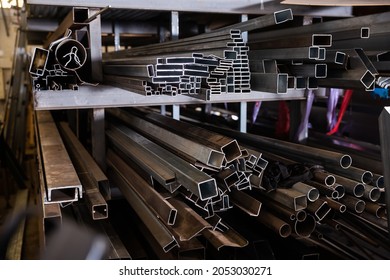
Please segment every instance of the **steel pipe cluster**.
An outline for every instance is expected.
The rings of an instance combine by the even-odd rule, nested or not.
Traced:
[[[389,13],[379,14],[325,22],[278,30],[251,34],[248,43],[251,51],[248,52],[252,76],[251,81],[252,89],[280,93],[286,93],[289,88],[303,89],[308,88],[327,87],[372,90],[376,87],[388,87],[389,59],[388,53],[390,45],[387,39],[390,15]]]
[[[352,159],[346,155],[306,146],[250,134],[240,133],[236,131],[223,129],[209,126],[208,128],[237,139],[242,144],[264,151],[263,156],[269,163],[263,177],[263,187],[267,188],[264,183],[277,173],[270,171],[281,165],[286,169],[280,168],[281,175],[276,189],[267,192],[256,189],[252,194],[259,197],[264,206],[259,215],[264,211],[270,211],[278,218],[292,225],[293,235],[305,236],[307,240],[331,251],[344,258],[388,258],[389,243],[386,205],[384,197],[385,187],[379,183],[384,179],[379,175],[374,176],[372,172],[352,166]],[[310,223],[310,230],[300,232],[299,227],[303,216],[309,216],[315,219],[315,223]],[[344,243],[338,241],[340,235],[347,240],[344,242],[353,242],[356,246],[347,247]],[[297,175],[297,170],[309,170],[309,173],[302,172]],[[287,235],[287,231],[281,231]],[[291,221],[295,221],[293,226]]]
[[[292,20],[292,13],[290,9],[277,12],[241,23],[189,38],[183,39],[121,51],[106,53],[103,57],[103,63],[104,81],[112,85],[147,95],[154,95],[165,94],[169,95],[186,94],[192,95],[197,98],[208,100],[212,94],[238,93],[251,93],[250,81],[251,77],[248,56],[248,49],[241,33]]]

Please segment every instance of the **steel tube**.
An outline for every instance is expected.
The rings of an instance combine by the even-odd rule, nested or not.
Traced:
[[[347,209],[347,207],[343,204],[330,198],[327,197],[323,199],[328,203],[329,207],[341,213],[344,213]]]
[[[340,199],[340,201],[341,203],[345,205],[346,205],[347,209],[360,214],[361,213],[364,211],[366,203],[362,200],[352,196],[348,195],[347,195]]]
[[[217,196],[218,194],[217,188],[215,180],[208,175],[201,171],[184,160],[164,149],[128,128],[122,128],[128,138],[145,148],[165,162],[165,165],[175,173],[177,182],[184,186],[202,200],[206,200]]]
[[[302,193],[306,194],[308,201],[312,202],[316,201],[319,197],[320,194],[318,189],[307,184],[300,182],[296,183],[292,186],[292,189],[294,189]]]
[[[263,209],[259,215],[256,219],[257,220],[273,231],[277,233],[281,237],[285,238],[291,235],[291,226],[287,223],[277,217],[269,212]]]
[[[383,206],[379,205],[379,204],[368,201],[366,201],[366,206],[365,211],[367,211],[369,213],[374,215],[378,218],[384,219],[387,217],[386,212],[386,208]]]
[[[359,168],[352,166],[351,166],[347,169],[341,169],[337,166],[330,165],[326,165],[326,169],[329,171],[344,177],[366,184],[370,184],[371,183],[373,179],[373,175],[370,171]]]
[[[270,92],[278,94],[283,94],[287,93],[288,83],[288,74],[282,73],[251,73],[251,89],[254,90],[261,91]]]
[[[126,199],[135,211],[147,228],[164,251],[167,252],[179,245],[171,233],[161,222],[142,200],[134,190],[130,188],[127,179],[123,178],[116,170],[115,172],[115,167],[109,161],[109,165],[112,171],[112,175],[110,178],[114,185],[118,187],[126,198]]]
[[[315,188],[319,191],[319,193],[323,195],[331,198],[336,199],[339,197],[339,193],[333,188],[314,181],[306,181],[307,184]]]
[[[128,165],[118,156],[110,150],[108,150],[107,159],[118,174],[119,173],[122,177],[127,177],[131,178],[131,182],[128,182],[128,185],[145,203],[147,205],[152,209],[156,216],[156,217],[161,219],[168,225],[174,225],[176,220],[177,213],[177,209],[173,206],[166,200],[142,178]]]
[[[381,192],[379,188],[369,185],[365,185],[365,187],[363,197],[371,201],[375,202],[379,200],[381,196]]]
[[[329,213],[331,210],[331,209],[325,200],[321,199],[319,199],[314,202],[309,203],[307,207],[307,210],[311,212],[315,216],[318,221],[322,221]]]
[[[270,193],[266,194],[266,196],[273,200],[274,200],[295,211],[298,211],[306,208],[307,206],[307,200],[306,195],[299,192],[295,190],[289,189],[281,189],[279,188],[274,191]]]
[[[241,150],[236,140],[232,138],[216,133],[212,131],[201,128],[197,126],[182,122],[157,114],[148,113],[142,117],[157,124],[173,132],[177,133],[195,141],[199,142],[203,144],[211,147],[224,153],[227,163],[229,163],[238,158],[242,156]]]
[[[336,175],[332,174],[335,176],[336,180],[337,183],[342,185],[345,189],[346,192],[353,195],[357,197],[362,197],[365,191],[366,186],[363,184],[358,182],[341,176]]]
[[[305,237],[309,237],[315,229],[316,225],[316,221],[314,217],[310,215],[307,215],[306,219],[302,221],[296,220],[293,226],[294,230],[294,231],[298,236]]]
[[[223,163],[224,155],[222,152],[216,150],[187,139],[162,128],[149,122],[146,122],[142,119],[127,113],[118,109],[107,109],[108,113],[116,117],[142,132],[142,133],[151,137],[157,142],[163,145],[176,153],[180,152],[194,158],[199,161],[212,167],[221,168]]]

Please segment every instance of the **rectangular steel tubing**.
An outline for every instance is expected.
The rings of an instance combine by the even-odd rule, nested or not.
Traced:
[[[288,52],[285,48],[281,49],[276,49],[252,50],[248,52],[249,60],[254,60],[274,59],[280,61],[303,60],[310,60],[308,59],[314,60],[319,58],[319,53],[320,51],[318,46],[309,46],[311,47],[293,48],[289,48]]]
[[[109,167],[111,168],[112,175],[110,178],[113,184],[119,188],[126,199],[142,221],[147,228],[164,251],[167,252],[174,248],[178,245],[177,242],[171,232],[169,231],[149,208],[141,198],[136,191],[133,190],[129,185],[128,179],[122,177],[111,162],[108,162]]]
[[[286,94],[287,92],[288,80],[288,74],[282,73],[251,73],[251,90],[270,92],[278,94]]]
[[[388,35],[384,34],[376,34],[378,35],[373,35],[368,39],[354,39],[342,41],[335,41],[331,48],[334,49],[349,49],[358,47],[363,49],[366,51],[385,51],[389,50],[390,46],[390,42],[386,39],[388,39]]]
[[[37,126],[41,157],[42,157],[42,166],[44,174],[44,178],[46,187],[45,198],[45,203],[56,203],[77,201],[79,197],[82,197],[82,187],[76,172],[67,152],[56,126],[49,112],[47,111],[43,111],[41,112],[36,112]]]
[[[258,34],[250,36],[255,40],[259,40],[261,37],[264,40],[287,37],[287,36],[294,37],[298,35],[305,34],[309,34],[329,32],[333,32],[344,31],[363,27],[364,26],[381,25],[389,22],[390,12],[383,12],[385,13],[373,14],[364,16],[328,21],[324,22],[310,25],[306,25],[302,26],[262,32]]]
[[[303,64],[301,65],[292,65],[288,66],[291,75],[296,76],[305,77],[326,78],[327,76],[327,64]]]
[[[271,199],[276,201],[293,210],[298,211],[306,208],[307,206],[307,200],[306,195],[299,192],[295,190],[289,189],[283,189],[279,188],[274,191],[271,192],[266,194],[265,195]]]
[[[221,167],[225,155],[221,152],[173,133],[154,124],[132,115],[118,109],[109,109],[108,112],[113,115],[145,134],[152,138],[157,142],[174,152],[177,151],[188,155],[203,163],[217,168]]]
[[[150,77],[147,65],[109,65],[105,64],[104,66],[103,64],[103,73],[107,75],[130,76],[133,77],[146,77],[144,78]]]
[[[154,212],[156,216],[164,221],[168,225],[174,225],[176,220],[177,213],[177,209],[173,206],[165,199],[148,183],[139,175],[117,155],[109,149],[107,156],[108,161],[112,164],[112,168],[114,168],[122,177],[131,178],[131,182],[128,182],[129,187],[131,187],[138,195]]]
[[[145,118],[174,132],[209,146],[224,153],[226,158],[227,162],[231,162],[241,156],[241,151],[236,140],[232,138],[216,133],[212,131],[201,128],[197,126],[182,122],[158,114],[150,113],[143,116]]]
[[[210,198],[214,197],[218,195],[217,188],[215,180],[205,173],[201,171],[184,160],[161,147],[146,138],[135,132],[127,128],[125,131],[127,137],[145,148],[165,162],[165,165],[169,168],[175,173],[177,181],[188,189],[202,200],[206,200]]]
[[[319,199],[314,202],[309,203],[307,207],[307,210],[312,213],[313,213],[316,218],[318,221],[322,221],[329,213],[331,210],[331,208],[326,201],[322,199]]]
[[[51,204],[43,204],[43,221],[44,231],[49,230],[54,225],[60,225],[62,222],[62,213],[60,205],[57,203],[53,203]]]
[[[246,213],[251,216],[258,216],[261,210],[262,203],[253,197],[244,192],[236,190],[232,190],[229,194],[230,199],[232,200],[233,204]]]
[[[266,49],[270,49],[277,48],[275,49],[290,48],[292,45],[295,48],[302,47],[306,48],[312,46],[325,47],[329,47],[332,43],[330,34],[302,34],[292,37],[285,37],[272,39],[268,38],[268,39],[264,41],[260,41],[250,40],[248,43],[249,48],[252,50]]]

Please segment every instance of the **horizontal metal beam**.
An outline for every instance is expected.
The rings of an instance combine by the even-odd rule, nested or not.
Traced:
[[[146,1],[139,0],[131,1],[117,0],[108,2],[103,0],[88,0],[84,1],[76,0],[71,0],[58,3],[51,0],[28,0],[27,4],[46,5],[77,6],[94,7],[101,8],[105,7],[109,4],[111,8],[126,9],[140,9],[166,11],[179,11],[198,12],[221,13],[246,14],[259,14],[270,13],[284,8],[293,8],[295,13],[303,15],[306,14],[320,16],[333,16],[348,17],[352,15],[352,9],[349,7],[319,7],[313,8],[306,6],[286,5],[282,5],[278,2],[267,0],[262,1],[258,0],[249,0],[244,2],[231,0],[227,1],[222,0],[206,1],[198,1],[195,6],[194,3],[190,1],[173,1],[175,0],[163,1],[156,0]],[[262,3],[266,3],[262,9]]]
[[[277,95],[273,93],[254,91],[249,94],[229,94],[211,95],[210,100],[208,102],[188,96],[183,95],[173,96],[145,96],[119,88],[104,85],[100,85],[96,87],[90,86],[82,86],[76,91],[71,90],[53,91],[34,91],[34,104],[35,110],[52,110],[92,108],[126,107],[139,106],[150,106],[161,105],[184,104],[200,104],[209,103],[238,102],[242,101],[255,102],[260,100],[267,101],[290,100],[301,100],[305,98],[303,90],[289,90],[285,95]]]

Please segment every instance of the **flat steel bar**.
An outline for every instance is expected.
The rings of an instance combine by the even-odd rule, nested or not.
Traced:
[[[127,113],[118,109],[108,109],[108,111],[111,115],[115,116],[138,130],[152,138],[157,142],[163,145],[172,151],[177,153],[176,151],[186,154],[205,164],[209,165],[212,167],[221,168],[223,163],[224,155],[222,152],[216,150],[190,140],[164,129],[158,126],[133,115]]]
[[[154,189],[139,175],[117,155],[110,150],[109,150],[107,154],[107,159],[111,164],[116,171],[118,173],[123,177],[131,178],[131,182],[128,182],[128,186],[132,188],[132,189],[145,203],[155,213],[156,217],[161,219],[168,225],[174,225],[176,220],[177,214],[177,209]]]
[[[184,186],[202,200],[206,200],[218,195],[217,187],[215,180],[205,173],[201,171],[184,160],[159,146],[142,136],[129,129],[123,129],[125,132],[127,137],[131,139],[140,145],[144,147],[164,161],[166,166],[170,168],[175,173],[177,182],[178,182]]]
[[[386,206],[387,213],[387,217],[389,237],[390,237],[390,189],[389,191],[390,185],[390,171],[387,167],[387,163],[390,162],[390,143],[387,141],[389,132],[388,128],[390,124],[390,107],[385,107],[382,111],[379,120],[380,142],[381,146],[382,164],[383,164],[385,192],[385,200],[387,207]]]
[[[176,240],[172,234],[162,223],[148,207],[133,189],[129,187],[129,183],[127,179],[122,177],[116,170],[115,172],[115,167],[108,163],[108,164],[112,169],[113,173],[111,179],[114,185],[118,187],[129,203],[135,211],[142,221],[147,228],[164,251],[167,252],[179,245]]]
[[[82,187],[72,163],[53,120],[49,112],[37,112],[36,116],[39,135],[39,141],[46,188],[46,192],[45,203],[52,203],[77,201],[79,197],[82,197]]]

